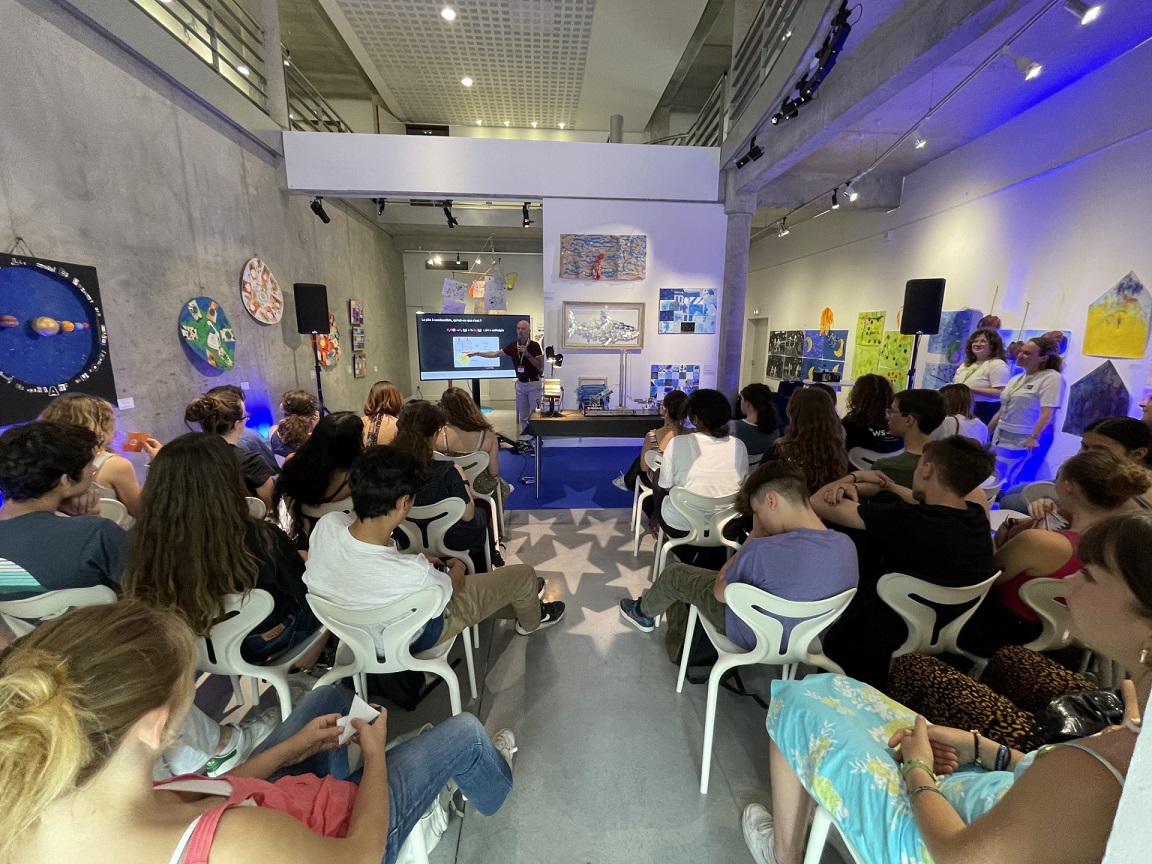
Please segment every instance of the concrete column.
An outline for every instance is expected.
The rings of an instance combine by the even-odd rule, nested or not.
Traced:
[[[725,246],[725,264],[720,325],[721,333],[717,372],[717,389],[730,397],[738,390],[741,367],[741,356],[745,325],[745,300],[748,272],[751,226],[757,205],[755,193],[735,193],[735,172],[729,171],[726,175],[725,212],[728,216]]]
[[[277,0],[260,0],[260,9],[261,25],[264,31],[264,43],[267,111],[272,120],[285,129],[289,128],[289,123],[284,65],[281,56],[281,35],[279,13]]]

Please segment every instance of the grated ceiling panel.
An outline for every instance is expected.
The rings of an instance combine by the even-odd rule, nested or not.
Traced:
[[[410,122],[472,124],[480,118],[486,126],[510,125],[525,128],[535,121],[544,129],[563,123],[571,127],[576,119],[597,0],[454,0],[457,19],[448,23],[438,13],[445,4],[436,0],[338,0],[339,5],[397,101],[397,107]],[[475,80],[469,89],[459,82],[466,74]]]

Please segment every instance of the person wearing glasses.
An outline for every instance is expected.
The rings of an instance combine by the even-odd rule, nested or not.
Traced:
[[[925,446],[948,414],[943,398],[937,391],[925,389],[913,389],[896,393],[887,412],[887,418],[890,433],[904,441],[904,451],[898,455],[877,460],[871,469],[883,473],[899,486],[911,488],[913,476]]]
[[[219,435],[232,446],[249,495],[260,499],[270,511],[273,506],[273,489],[276,473],[257,452],[240,448],[237,444],[251,415],[245,411],[245,403],[234,394],[221,388],[215,395],[209,394],[192,400],[185,409],[185,424],[198,424],[201,431]]]
[[[975,400],[974,412],[979,419],[987,424],[1000,408],[1001,395],[1011,376],[1007,361],[1007,354],[1001,335],[993,328],[980,328],[973,332],[965,344],[965,361],[957,368],[952,384],[964,384],[971,389]]]

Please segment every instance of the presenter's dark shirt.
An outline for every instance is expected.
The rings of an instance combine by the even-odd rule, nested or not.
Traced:
[[[523,350],[525,360],[521,360],[521,350],[518,342],[511,342],[502,349],[503,353],[511,358],[516,369],[524,367],[524,373],[517,372],[516,376],[519,381],[528,382],[539,380],[541,371],[532,363],[527,361],[527,357],[540,357],[543,352],[538,342],[530,340]]]

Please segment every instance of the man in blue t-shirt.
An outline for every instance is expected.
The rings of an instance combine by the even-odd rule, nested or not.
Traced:
[[[98,442],[96,435],[89,430],[67,424],[38,422],[10,428],[0,436],[0,495],[4,496],[0,513],[0,599],[20,599],[55,590],[103,585],[118,589],[128,534],[112,521],[92,514],[63,518],[57,514],[64,502],[89,492],[95,473],[94,456]]]
[[[624,598],[619,602],[622,620],[644,633],[653,631],[656,618],[676,602],[693,604],[705,618],[734,643],[748,651],[755,646],[755,637],[750,628],[724,604],[724,590],[729,583],[749,583],[780,598],[798,602],[822,600],[856,587],[858,570],[855,548],[847,537],[827,529],[810,507],[804,471],[792,463],[772,462],[760,466],[744,481],[737,499],[737,508],[752,518],[752,530],[742,548],[718,572],[679,563],[668,565],[641,599]]]

